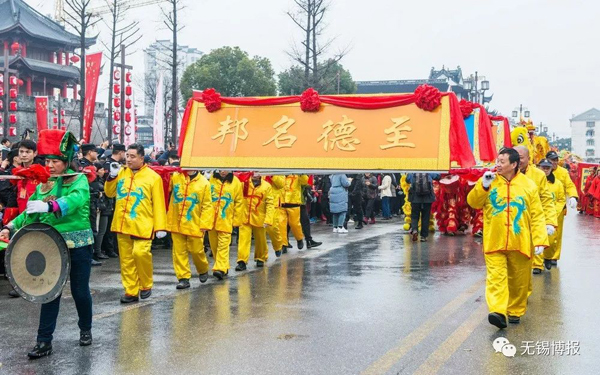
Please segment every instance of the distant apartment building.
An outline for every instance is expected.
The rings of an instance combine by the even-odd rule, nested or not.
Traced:
[[[585,112],[570,119],[571,130],[572,152],[582,157],[585,161],[592,162],[600,162],[600,150],[597,149],[600,145],[600,110],[593,108]]]

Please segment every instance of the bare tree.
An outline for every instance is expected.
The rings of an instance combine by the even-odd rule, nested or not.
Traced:
[[[177,139],[178,103],[178,92],[179,88],[178,71],[179,64],[178,57],[178,33],[185,27],[179,25],[178,19],[178,15],[184,8],[183,4],[185,0],[166,0],[169,4],[169,9],[167,10],[161,8],[164,18],[163,22],[172,33],[172,58],[169,64],[172,74],[171,83],[172,81],[171,112],[171,140],[175,146],[177,143]]]
[[[121,51],[121,46],[124,45],[127,49],[141,39],[141,35],[138,34],[140,30],[138,26],[139,22],[135,21],[122,26],[127,8],[121,4],[121,0],[112,0],[109,5],[110,20],[110,24],[105,23],[111,33],[111,42],[110,46],[103,42],[102,43],[106,50],[105,56],[110,60],[110,71],[108,97],[107,139],[112,143],[112,136],[113,120],[112,116],[113,108],[113,99],[114,71],[115,61],[120,57]]]
[[[298,27],[302,30],[303,40],[301,43],[302,47],[294,45],[288,53],[292,60],[300,64],[304,69],[306,87],[314,87],[318,90],[321,89],[319,86],[323,79],[349,51],[349,47],[340,50],[331,56],[327,57],[327,53],[336,38],[326,39],[323,43],[322,38],[325,30],[324,19],[330,8],[330,3],[325,0],[294,0],[296,7],[294,11],[287,12],[287,14]]]
[[[79,55],[81,63],[80,76],[80,86],[81,90],[80,94],[81,100],[79,108],[79,117],[80,125],[79,129],[81,137],[83,133],[84,105],[86,86],[85,72],[86,56],[86,37],[88,29],[92,27],[101,20],[99,18],[94,20],[92,15],[89,10],[89,5],[92,0],[63,0],[66,5],[64,22],[74,29],[80,40],[80,53]]]

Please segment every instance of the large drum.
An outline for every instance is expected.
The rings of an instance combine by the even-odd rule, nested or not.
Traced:
[[[39,303],[47,303],[57,298],[61,293],[70,272],[70,256],[68,248],[63,238],[58,231],[49,225],[40,223],[35,223],[26,226],[19,230],[12,238],[6,250],[5,259],[6,272],[10,283],[18,294],[28,301]]]

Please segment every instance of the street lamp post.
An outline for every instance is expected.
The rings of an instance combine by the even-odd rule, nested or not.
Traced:
[[[473,75],[468,79],[464,81],[464,89],[468,92],[469,96],[469,100],[481,104],[485,104],[485,91],[490,90],[489,81],[482,77],[478,76],[478,72],[476,71],[474,77]],[[479,87],[479,82],[481,82],[481,90]]]
[[[530,116],[530,112],[525,106],[524,108],[522,104],[521,103],[517,110],[517,108],[513,109],[512,113],[512,117],[515,118],[519,117],[519,121],[524,115],[525,118],[529,118]]]

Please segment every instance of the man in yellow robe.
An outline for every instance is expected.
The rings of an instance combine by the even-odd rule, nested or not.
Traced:
[[[559,160],[559,156],[555,151],[551,151],[545,156],[553,165],[553,173],[558,180],[563,184],[563,186],[568,208],[576,211],[578,202],[578,194],[576,186],[571,179],[567,170],[558,164]],[[553,253],[550,258],[552,265],[556,266],[561,254],[562,246],[562,239],[564,224],[564,218],[568,212],[566,208],[563,215],[559,215],[557,232],[556,237],[556,246]]]
[[[144,163],[144,147],[138,144],[133,144],[128,147],[126,155],[126,167],[122,168],[118,163],[111,163],[109,176],[105,184],[105,193],[108,198],[116,198],[113,222],[112,220],[111,231],[117,234],[122,281],[126,293],[121,298],[121,303],[129,303],[138,301],[138,294],[143,299],[150,297],[153,284],[153,269],[151,247],[153,238],[164,238],[166,234],[166,210],[162,178]]]
[[[284,190],[282,197],[280,224],[280,232],[283,244],[283,253],[287,253],[287,248],[291,248],[288,238],[287,229],[288,223],[297,242],[298,249],[303,249],[304,245],[304,236],[301,225],[300,218],[300,207],[302,203],[302,190],[304,186],[308,185],[308,175],[286,175]]]
[[[172,253],[174,270],[178,280],[177,289],[185,289],[190,287],[191,271],[189,261],[190,253],[199,276],[200,282],[203,283],[207,281],[209,264],[203,246],[205,233],[212,229],[214,213],[209,181],[198,171],[173,172],[170,182],[170,201],[167,216],[167,229],[172,235],[173,246]]]
[[[532,248],[538,255],[548,246],[548,240],[545,223],[545,217],[535,183],[519,171],[519,153],[510,147],[499,152],[497,163],[497,173],[487,171],[467,196],[468,205],[476,209],[484,209],[483,249],[487,272],[486,285],[486,299],[490,313],[488,317],[489,322],[499,328],[507,328],[507,316],[510,323],[520,323],[520,317],[526,313],[531,268]]]
[[[268,251],[265,227],[266,228],[273,225],[274,208],[273,199],[273,195],[271,185],[259,176],[253,176],[251,180],[244,182],[244,198],[242,220],[239,230],[238,255],[236,271],[241,271],[245,270],[249,260],[252,237],[254,237],[255,247],[254,259],[257,267],[263,267],[268,258]]]
[[[209,233],[209,239],[210,245],[215,261],[213,267],[213,276],[219,280],[222,280],[224,276],[228,274],[230,263],[229,259],[230,251],[231,235],[233,231],[233,227],[240,227],[243,207],[243,198],[242,185],[240,181],[233,173],[226,171],[220,171],[214,173],[210,180],[211,190],[211,198],[214,205],[213,222],[212,229]]]

